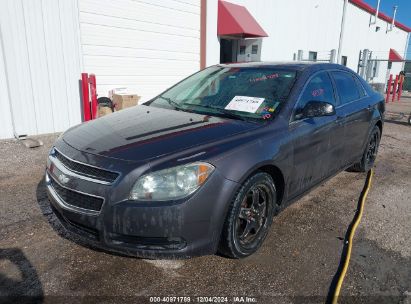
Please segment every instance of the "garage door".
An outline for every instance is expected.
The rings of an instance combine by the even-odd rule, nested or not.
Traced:
[[[48,133],[62,131],[70,126],[80,122],[80,104],[78,79],[80,74],[80,48],[78,26],[78,13],[77,0],[0,0],[0,7],[1,46],[0,59],[0,75],[2,79],[0,86],[2,113],[0,137],[11,137],[13,132],[17,136]]]
[[[146,100],[158,94],[176,82],[198,70],[200,66],[200,0],[118,0],[112,1],[90,0],[79,0],[81,40],[85,71],[97,74],[97,88],[99,96],[106,96],[109,90],[116,87],[127,87],[142,96],[142,100]]]

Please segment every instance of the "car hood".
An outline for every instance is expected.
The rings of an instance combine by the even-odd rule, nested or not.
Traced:
[[[78,150],[98,155],[130,161],[140,161],[167,155],[200,145],[226,138],[258,128],[260,124],[249,122],[222,118],[161,108],[140,105],[111,114],[103,117],[77,126],[65,132],[62,139],[69,145]]]

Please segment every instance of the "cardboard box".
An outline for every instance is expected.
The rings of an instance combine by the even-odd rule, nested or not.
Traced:
[[[113,113],[112,109],[109,107],[103,106],[99,106],[98,111],[98,117],[106,116],[107,115]]]
[[[119,87],[121,88],[116,88],[109,90],[108,94],[108,98],[112,99],[114,94],[131,94],[135,92],[130,92],[128,88],[126,87]]]
[[[118,111],[129,107],[136,106],[141,97],[135,94],[113,94],[112,100],[114,105],[115,110]]]

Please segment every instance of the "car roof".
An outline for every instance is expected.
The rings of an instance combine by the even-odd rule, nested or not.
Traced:
[[[319,62],[298,61],[284,62],[286,61],[272,62],[267,62],[261,61],[263,62],[248,62],[236,63],[218,64],[217,66],[236,68],[268,68],[268,67],[273,68],[287,68],[291,70],[296,70],[300,71],[314,69],[312,70],[331,69],[335,69],[350,70],[343,66],[338,64]]]

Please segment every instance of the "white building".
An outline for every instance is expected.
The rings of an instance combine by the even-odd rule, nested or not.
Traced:
[[[303,59],[329,60],[332,49],[337,55],[339,44],[344,0],[232,0],[223,3],[215,0],[0,0],[0,138],[58,132],[81,122],[80,72],[96,73],[98,96],[106,96],[109,90],[116,87],[127,87],[139,94],[144,101],[158,94],[176,82],[204,67],[224,61],[249,61],[253,60],[276,61],[292,61],[302,55]],[[350,0],[346,10],[345,27],[341,49],[342,62],[357,72],[360,50],[369,49],[372,59],[388,59],[391,48],[404,58],[410,28],[396,21],[391,28],[391,18],[382,13],[374,20],[375,10],[360,0]],[[380,61],[376,75],[371,81],[385,83],[387,74],[387,61]],[[397,75],[402,68],[402,63],[394,61],[390,73]]]

